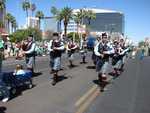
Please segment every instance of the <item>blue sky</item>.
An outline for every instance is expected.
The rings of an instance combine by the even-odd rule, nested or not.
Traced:
[[[44,12],[45,16],[50,16],[52,15],[50,11],[51,6],[54,6],[58,8],[62,8],[66,6],[68,6],[72,8],[79,8],[88,7],[93,8],[91,7],[98,8],[107,9],[119,11],[123,12],[125,15],[125,34],[131,38],[132,40],[137,41],[144,39],[144,38],[149,36],[150,38],[150,0],[29,0],[36,4],[37,10],[40,10]],[[11,13],[14,17],[15,16],[19,25],[23,25],[25,22],[25,13],[22,9],[22,5],[21,4],[23,0],[7,0],[7,5],[6,3],[7,9],[7,11]]]

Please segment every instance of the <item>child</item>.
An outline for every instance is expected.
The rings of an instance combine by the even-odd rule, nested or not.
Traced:
[[[16,68],[14,71],[13,75],[24,75],[25,73],[24,69],[23,71],[23,66],[19,64],[18,65],[17,63]]]

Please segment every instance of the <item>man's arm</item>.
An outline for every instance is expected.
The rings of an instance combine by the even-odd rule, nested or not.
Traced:
[[[29,54],[35,51],[36,44],[34,43],[33,43],[31,48],[27,51],[24,52],[27,54]]]

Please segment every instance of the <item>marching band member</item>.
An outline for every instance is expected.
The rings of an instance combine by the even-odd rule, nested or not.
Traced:
[[[124,54],[123,56],[123,50],[120,45],[118,41],[116,39],[114,42],[114,48],[115,52],[113,56],[113,60],[112,58],[113,62],[112,63],[114,70],[113,75],[114,73],[114,77],[116,77],[121,74],[120,71],[121,67],[123,63],[123,58]]]
[[[60,39],[59,34],[58,33],[54,33],[53,36],[53,41],[52,39],[48,45],[48,49],[50,52],[50,67],[52,68],[53,72],[53,80],[52,85],[55,85],[57,83],[58,79],[58,71],[59,71],[61,67],[60,68],[61,62],[61,56],[62,52],[64,49],[64,45]]]
[[[86,38],[87,38],[85,33],[82,37],[81,48],[80,46],[81,51],[80,51],[82,58],[82,62],[80,62],[85,64],[86,63],[85,59],[86,61],[87,48],[87,42]]]
[[[24,45],[24,49],[23,54],[25,54],[26,61],[27,67],[27,69],[31,70],[33,74],[34,72],[35,58],[35,53],[36,55],[35,51],[36,45],[34,41],[33,40],[33,35],[29,35],[28,40],[27,38],[27,42],[24,43],[27,45]]]
[[[74,41],[73,43],[73,40],[69,40],[68,44],[67,45],[68,56],[70,65],[70,67],[74,67],[73,62],[75,50],[77,49],[77,45]]]
[[[101,91],[103,91],[106,83],[107,78],[106,74],[108,73],[109,57],[110,55],[114,53],[114,49],[113,48],[108,42],[108,38],[106,33],[102,33],[102,41],[101,41],[95,46],[94,50],[96,57],[97,55],[97,60],[96,69],[98,72],[98,76],[101,88]]]

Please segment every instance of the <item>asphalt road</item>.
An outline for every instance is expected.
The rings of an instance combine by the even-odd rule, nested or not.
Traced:
[[[80,64],[80,58],[78,54],[77,53],[76,58],[77,60],[73,63],[77,66],[76,67],[71,69],[68,67],[68,63],[67,58],[63,57],[62,60],[62,66],[63,70],[59,72],[60,78],[60,80],[56,86],[52,86],[51,84],[52,80],[52,75],[49,74],[49,59],[50,58],[46,57],[37,58],[36,63],[36,72],[40,72],[38,73],[40,74],[35,77],[33,77],[33,82],[35,85],[35,87],[29,90],[29,89],[24,91],[19,95],[6,103],[0,103],[0,113],[52,113],[74,113],[76,112],[76,108],[75,103],[95,84],[93,80],[97,78],[97,75],[94,69],[87,69],[87,66],[91,66],[93,65],[91,59],[91,55],[89,52],[88,57],[88,63],[86,64]],[[24,61],[16,61],[11,59],[7,59],[9,60],[3,62],[3,71],[9,71],[13,70],[16,64],[19,63],[24,64]]]
[[[59,83],[54,86],[51,85],[52,77],[49,73],[49,57],[41,57],[37,58],[36,63],[36,72],[40,73],[35,77],[33,77],[33,81],[35,85],[33,89],[23,91],[22,93],[6,103],[0,103],[0,113],[150,113],[150,109],[149,107],[150,103],[149,99],[150,95],[150,89],[149,91],[150,83],[149,81],[150,79],[149,73],[150,71],[149,67],[150,63],[150,58],[147,57],[140,61],[139,59],[129,59],[126,64],[124,72],[116,79],[110,84],[106,86],[108,90],[102,93],[100,92],[97,93],[93,86],[96,86],[95,81],[97,78],[97,74],[94,69],[88,69],[93,65],[91,59],[91,55],[89,52],[88,57],[88,64],[80,64],[80,58],[78,54],[76,56],[76,61],[74,62],[77,66],[71,69],[68,66],[68,62],[65,56],[62,59],[62,66],[63,70],[59,72],[60,78]],[[16,61],[11,59],[7,59],[9,60],[3,62],[3,71],[13,70],[17,63],[25,64],[23,60],[21,61]],[[82,103],[81,100],[85,99],[85,101],[90,99],[90,101]],[[81,105],[77,107],[76,104],[81,102]],[[88,92],[92,92],[89,97],[86,95],[90,93]],[[82,109],[77,112],[80,107]]]
[[[122,75],[118,78],[111,84],[107,86],[108,90],[107,92],[101,93],[91,105],[87,111],[85,112],[88,113],[150,113],[150,100],[149,102],[150,96],[150,72],[150,57],[147,57],[142,60],[140,60],[137,58],[133,60],[129,59],[125,67],[125,70]]]

